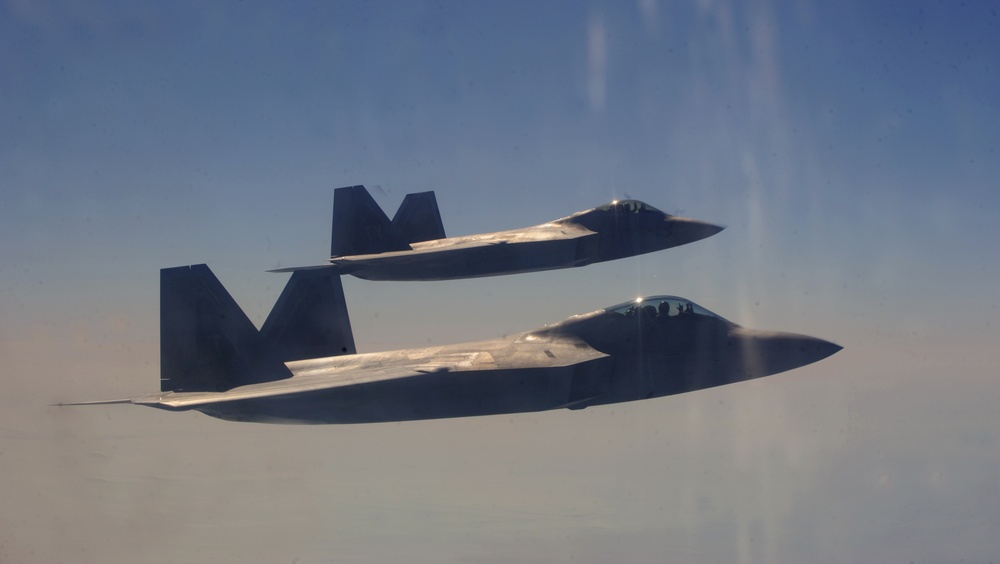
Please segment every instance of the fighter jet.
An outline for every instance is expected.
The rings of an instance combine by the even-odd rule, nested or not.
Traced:
[[[718,233],[723,227],[696,220],[670,215],[638,200],[621,200],[539,225],[514,230],[446,238],[434,192],[408,194],[391,221],[362,185],[335,189],[330,264],[343,273],[370,280],[443,280],[492,276],[575,267],[657,251],[697,241]],[[316,267],[294,267],[271,271],[286,272]]]
[[[506,338],[461,344],[357,354],[339,276],[334,269],[295,271],[261,329],[256,328],[205,264],[161,270],[161,391],[154,394],[102,403],[129,403],[176,411],[194,410],[225,420],[298,424],[371,423],[571,409],[667,396],[768,376],[817,362],[839,351],[841,346],[805,335],[760,331],[741,327],[684,298],[669,295],[642,298],[587,313]]]

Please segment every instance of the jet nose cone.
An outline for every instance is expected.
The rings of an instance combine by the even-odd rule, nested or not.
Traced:
[[[686,244],[710,237],[722,231],[726,227],[694,219],[679,217],[670,217],[669,220],[671,224],[671,233],[670,237],[676,241],[676,245]]]
[[[840,345],[821,339],[805,335],[777,332],[766,332],[741,329],[741,337],[742,361],[747,374],[757,377],[787,371],[820,361],[836,353],[842,349]]]
[[[800,357],[804,364],[810,364],[824,359],[843,349],[843,347],[834,343],[821,339],[804,335],[787,334],[783,337],[787,342],[784,347],[791,349],[791,353]]]

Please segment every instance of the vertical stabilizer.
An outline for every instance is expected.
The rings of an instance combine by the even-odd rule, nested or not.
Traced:
[[[434,191],[407,194],[392,220],[392,224],[397,228],[408,243],[412,243],[446,238]]]
[[[331,256],[345,256],[365,254],[374,254],[392,251],[407,250],[411,248],[401,234],[363,186],[358,186],[339,188],[335,190],[331,242]]]
[[[205,264],[164,269],[160,270],[160,294],[161,390],[182,392],[201,391],[222,391],[243,385],[287,378],[292,375],[285,365],[266,347],[257,329]]]
[[[356,351],[339,272],[335,267],[320,269],[294,271],[259,333],[264,342],[279,359],[287,361],[352,354]]]

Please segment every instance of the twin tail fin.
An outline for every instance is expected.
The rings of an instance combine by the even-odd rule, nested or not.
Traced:
[[[435,195],[433,191],[407,194],[391,222],[363,185],[335,189],[331,242],[331,257],[391,252],[411,249],[411,243],[446,238]]]
[[[339,273],[336,268],[295,271],[259,332],[254,325],[205,264],[161,269],[160,288],[161,391],[189,392],[200,391],[223,391],[245,385],[284,379],[293,376],[284,362],[306,358],[352,354],[356,352]]]

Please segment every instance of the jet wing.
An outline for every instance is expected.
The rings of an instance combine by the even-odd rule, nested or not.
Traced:
[[[332,370],[323,374],[311,374],[263,384],[245,386],[224,392],[161,393],[133,399],[131,403],[182,409],[215,403],[307,393],[329,389],[418,376],[426,373],[403,366],[379,366],[375,365],[348,370]]]
[[[338,264],[343,262],[358,263],[372,259],[381,260],[394,257],[402,257],[447,251],[454,251],[499,245],[531,243],[539,243],[551,241],[571,240],[596,235],[596,233],[580,225],[569,223],[549,223],[521,229],[490,233],[463,236],[413,243],[412,250],[395,251],[373,254],[334,258],[331,262]]]
[[[544,342],[485,342],[486,346],[479,350],[455,350],[445,347],[433,347],[381,353],[370,353],[290,362],[286,364],[294,374],[292,378],[243,386],[224,392],[164,392],[132,399],[131,403],[175,409],[185,409],[215,403],[311,393],[324,390],[445,373],[469,373],[469,377],[474,378],[476,373],[487,371],[513,371],[530,368],[551,368],[576,365],[608,356],[583,343],[569,340]]]

